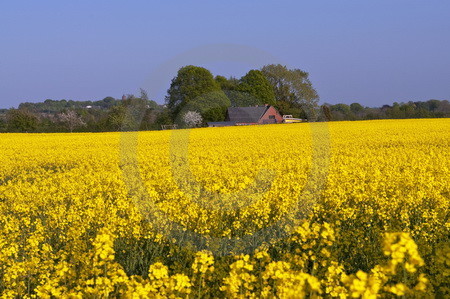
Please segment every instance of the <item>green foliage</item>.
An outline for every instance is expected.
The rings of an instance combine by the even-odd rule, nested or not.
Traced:
[[[32,132],[36,130],[38,126],[39,122],[38,117],[31,112],[25,109],[10,109],[7,114],[7,127],[10,132]]]
[[[238,89],[239,81],[239,80],[233,77],[231,77],[228,79],[223,76],[218,75],[218,76],[215,77],[216,82],[219,84],[220,88],[224,91],[229,91],[236,90]]]
[[[266,104],[275,105],[275,97],[274,90],[270,83],[261,71],[257,70],[250,70],[247,74],[240,79],[240,83],[238,86],[238,91],[245,93],[247,93],[252,97],[258,100],[258,104]]]
[[[48,99],[43,102],[37,103],[31,103],[27,102],[19,104],[19,109],[24,109],[36,113],[56,113],[61,112],[65,110],[72,109],[82,109],[90,106],[94,108],[107,109],[120,104],[121,100],[117,100],[111,97],[107,97],[102,100],[96,101],[87,101],[59,100],[54,100]]]
[[[261,101],[255,97],[248,93],[234,90],[226,90],[228,91],[224,91],[225,94],[229,99],[232,107],[245,107],[258,105],[262,105]]]
[[[335,120],[345,120],[384,119],[388,118],[393,119],[422,118],[450,117],[450,103],[446,100],[441,101],[437,100],[431,100],[424,102],[419,101],[417,102],[410,101],[406,103],[402,103],[394,102],[392,106],[388,105],[384,105],[378,108],[364,107],[358,103],[352,103],[350,106],[346,104],[340,103],[333,105],[328,104],[331,111],[332,119]]]
[[[349,106],[345,104],[339,103],[341,104],[338,104],[331,106],[331,110],[334,111],[340,112],[344,114],[345,115],[349,114],[351,110],[350,111],[350,106]]]
[[[115,106],[111,108],[108,114],[106,123],[108,128],[115,131],[120,131],[122,127],[124,124],[126,117],[126,107],[123,105],[118,105],[120,106]]]
[[[361,104],[357,103],[352,103],[350,106],[350,110],[354,113],[358,113],[364,110],[364,108]]]
[[[196,111],[200,113],[204,121],[204,122],[215,121],[223,121],[225,118],[227,108],[231,105],[230,99],[226,96],[224,92],[219,90],[220,91],[215,91],[204,94],[194,99],[184,106],[183,110],[184,112],[191,111]]]
[[[273,64],[264,66],[261,70],[274,89],[275,95],[277,101],[282,100],[280,101],[303,103],[310,103],[317,104],[319,97],[308,77],[309,74],[299,69],[289,69],[285,66],[278,64],[276,65]]]
[[[251,70],[240,79],[238,79],[231,77],[228,79],[222,76],[216,76],[215,80],[219,84],[221,89],[230,100],[230,105],[236,107],[240,106],[243,107],[267,104],[275,105],[275,95],[272,87],[267,79],[260,70]]]
[[[167,106],[175,118],[178,115],[185,105],[202,96],[212,92],[221,90],[219,84],[214,78],[210,71],[204,68],[190,65],[181,68],[178,72],[176,77],[172,79],[172,80],[166,99]]]
[[[129,95],[122,100],[119,105],[114,106],[110,109],[106,119],[106,129],[116,131],[122,130],[129,131],[155,129],[154,123],[157,119],[155,108],[156,103],[148,100],[147,96],[145,91],[141,89],[141,97],[139,98]]]
[[[5,132],[7,129],[6,121],[2,118],[0,118],[0,132]]]
[[[227,97],[230,101],[230,105],[234,107],[244,107],[257,105],[262,104],[262,101],[247,92],[243,92],[239,90],[240,84],[240,80],[233,77],[231,77],[228,79],[222,76],[216,76],[215,80],[218,82],[222,90]]]
[[[300,118],[304,119],[308,117],[307,116],[305,112],[302,108],[300,104],[290,102],[282,101],[278,101],[275,106],[282,115],[291,115],[295,118]]]
[[[165,109],[159,112],[157,116],[155,122],[154,126],[155,124],[156,129],[160,129],[162,125],[169,125],[173,124],[173,120],[172,120],[170,111],[167,109]]]
[[[0,109],[0,132],[3,132],[7,131],[7,126],[6,117],[8,110],[6,109]]]
[[[146,109],[139,127],[140,130],[153,130],[158,128],[155,124],[158,117],[158,112],[156,109],[148,108],[150,109]]]
[[[346,104],[340,103],[339,104],[333,105],[329,107],[332,114],[332,119],[335,120],[355,120],[356,116],[352,111],[350,106]]]
[[[277,102],[283,101],[292,105],[297,104],[301,105],[302,109],[307,113],[309,119],[315,119],[317,116],[315,110],[318,106],[319,97],[308,77],[308,73],[298,69],[289,69],[285,66],[272,64],[264,66],[261,70],[272,86],[275,94],[275,98]]]

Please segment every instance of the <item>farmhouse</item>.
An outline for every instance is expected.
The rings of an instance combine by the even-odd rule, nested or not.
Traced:
[[[283,118],[277,110],[276,108],[270,105],[262,105],[264,106],[242,107],[232,107],[228,108],[227,112],[226,121],[220,122],[208,122],[208,127],[220,127],[224,126],[245,125],[268,124],[281,123],[283,120]]]

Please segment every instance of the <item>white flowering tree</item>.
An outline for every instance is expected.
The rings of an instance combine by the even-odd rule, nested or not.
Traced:
[[[74,129],[78,127],[85,126],[86,124],[82,119],[75,111],[71,110],[59,114],[59,117],[60,121],[66,125],[70,132],[73,132]]]
[[[199,126],[202,122],[203,120],[201,114],[195,111],[189,111],[184,114],[183,119],[184,123],[189,127],[195,127]]]

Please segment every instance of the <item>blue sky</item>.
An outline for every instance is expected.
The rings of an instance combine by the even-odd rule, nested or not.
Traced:
[[[137,94],[140,87],[147,89],[152,98],[162,104],[167,87],[181,65],[194,64],[209,68],[215,74],[240,77],[251,68],[258,68],[267,63],[280,63],[307,71],[323,102],[334,103],[351,103],[356,101],[368,106],[375,106],[400,101],[438,99],[450,99],[450,1],[381,0],[375,1],[349,1],[345,0],[321,1],[175,1],[83,1],[2,1],[0,11],[0,108],[13,107],[24,101],[42,101],[46,99],[98,100],[108,96],[119,98],[123,94]]]

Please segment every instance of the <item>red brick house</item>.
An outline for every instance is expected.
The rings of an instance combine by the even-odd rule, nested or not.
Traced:
[[[264,106],[242,107],[232,107],[228,108],[227,112],[226,121],[222,122],[211,122],[207,124],[211,127],[242,125],[270,124],[278,123],[282,123],[283,118],[276,108],[270,105],[262,105]]]

